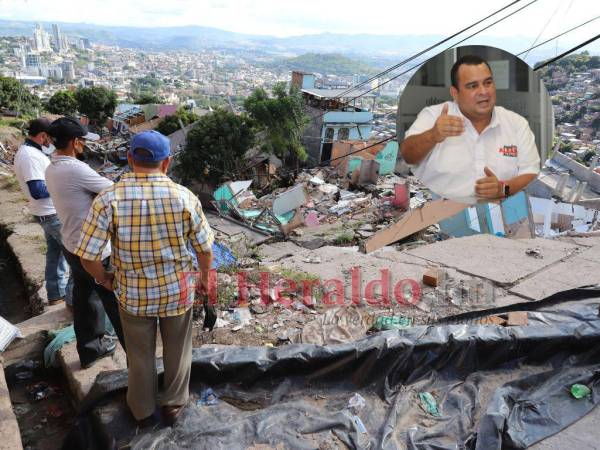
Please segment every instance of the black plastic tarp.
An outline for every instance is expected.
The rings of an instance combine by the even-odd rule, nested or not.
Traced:
[[[405,449],[522,449],[558,432],[589,413],[600,400],[600,349],[599,288],[587,288],[563,292],[548,305],[540,301],[537,310],[528,306],[529,323],[525,326],[507,327],[473,324],[418,326],[406,330],[381,332],[352,343],[326,346],[295,344],[276,348],[258,347],[194,348],[191,392],[197,394],[210,386],[220,399],[215,406],[201,406],[192,401],[174,426],[137,430],[125,404],[126,370],[100,374],[84,403],[82,413],[64,447],[158,449],[193,448],[228,449],[334,449],[338,448]],[[424,408],[418,394],[429,392],[437,402],[439,418]],[[591,387],[592,395],[579,400],[570,395],[570,388],[575,382]],[[356,392],[365,399],[365,406],[357,412],[348,408],[348,401]]]

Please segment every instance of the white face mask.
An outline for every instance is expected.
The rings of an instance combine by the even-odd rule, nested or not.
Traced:
[[[42,150],[44,154],[48,155],[52,154],[55,150],[55,146],[52,144],[51,143],[48,147],[46,146],[42,146]]]

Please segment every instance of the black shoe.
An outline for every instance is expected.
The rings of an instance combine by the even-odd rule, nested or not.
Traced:
[[[99,360],[106,357],[111,356],[115,353],[116,347],[116,343],[110,340],[102,339],[104,346],[103,352],[102,352],[93,360],[85,363],[81,363],[81,369],[87,369],[91,367]]]

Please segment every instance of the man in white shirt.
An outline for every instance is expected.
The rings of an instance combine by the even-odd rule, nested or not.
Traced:
[[[414,165],[413,172],[434,193],[447,198],[462,198],[476,196],[484,198],[502,198],[518,192],[535,179],[540,170],[540,159],[535,143],[535,138],[525,118],[504,108],[496,106],[496,91],[492,72],[486,61],[479,57],[469,55],[460,58],[452,67],[450,93],[454,101],[424,108],[408,131],[400,149],[406,163]]]
[[[51,153],[48,131],[50,124],[49,120],[45,118],[40,118],[30,121],[28,135],[23,145],[19,147],[14,159],[14,171],[22,192],[27,196],[29,209],[36,222],[40,224],[44,232],[46,243],[45,285],[49,304],[52,305],[63,301],[65,297],[69,300],[68,292],[69,284],[68,274],[69,268],[61,250],[61,239],[60,234],[61,224],[56,212],[45,183],[45,171],[50,162],[47,154]]]
[[[86,139],[97,140],[99,136],[89,132],[78,120],[68,117],[63,117],[52,122],[48,131],[54,139],[56,151],[45,173],[48,190],[53,199],[57,213],[63,225],[61,233],[63,246],[63,252],[72,269],[74,282],[73,291],[73,319],[81,368],[88,368],[101,358],[112,355],[117,345],[106,337],[105,310],[124,349],[125,345],[119,314],[118,304],[114,293],[96,282],[84,269],[79,258],[74,253],[78,246],[83,224],[92,203],[97,194],[114,183],[99,175],[85,163],[77,158],[82,156]],[[111,250],[107,245],[107,252],[102,255],[107,265]]]

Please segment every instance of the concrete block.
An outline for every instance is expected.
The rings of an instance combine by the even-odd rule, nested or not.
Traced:
[[[79,359],[76,348],[76,343],[72,342],[62,347],[58,353],[58,360],[65,376],[75,404],[79,404],[91,388],[98,374],[103,371],[119,370],[127,368],[125,352],[118,343],[116,352],[110,357],[102,358],[91,367],[87,369],[81,369]]]
[[[91,367],[87,369],[81,369],[75,341],[64,346],[59,351],[57,357],[66,379],[75,403],[79,404],[89,391],[94,383],[97,376],[100,372],[127,369],[127,364],[126,355],[120,344],[117,344],[117,348],[115,352],[112,356],[100,359]],[[157,358],[162,358],[162,343],[159,332],[157,332],[156,355]]]
[[[0,450],[22,450],[21,436],[17,420],[13,411],[8,388],[2,363],[0,365]]]
[[[454,268],[459,271],[475,276],[487,279],[503,285],[514,283],[568,256],[577,250],[577,246],[562,242],[543,239],[531,239],[513,240],[485,234],[452,239],[409,250],[405,253],[425,259],[433,263]],[[540,249],[543,258],[534,258],[527,255],[526,250],[534,247]]]
[[[600,283],[600,263],[578,256],[576,256],[542,271],[512,287],[508,292],[516,294],[535,300],[540,300],[557,292],[582,286]]]
[[[72,322],[72,316],[63,303],[58,305],[47,307],[43,314],[31,318],[16,325],[21,331],[23,338],[14,340],[5,351],[2,355],[7,365],[14,363],[22,359],[29,359],[37,357],[42,353],[47,343],[47,335],[49,330],[58,329],[68,325]]]

